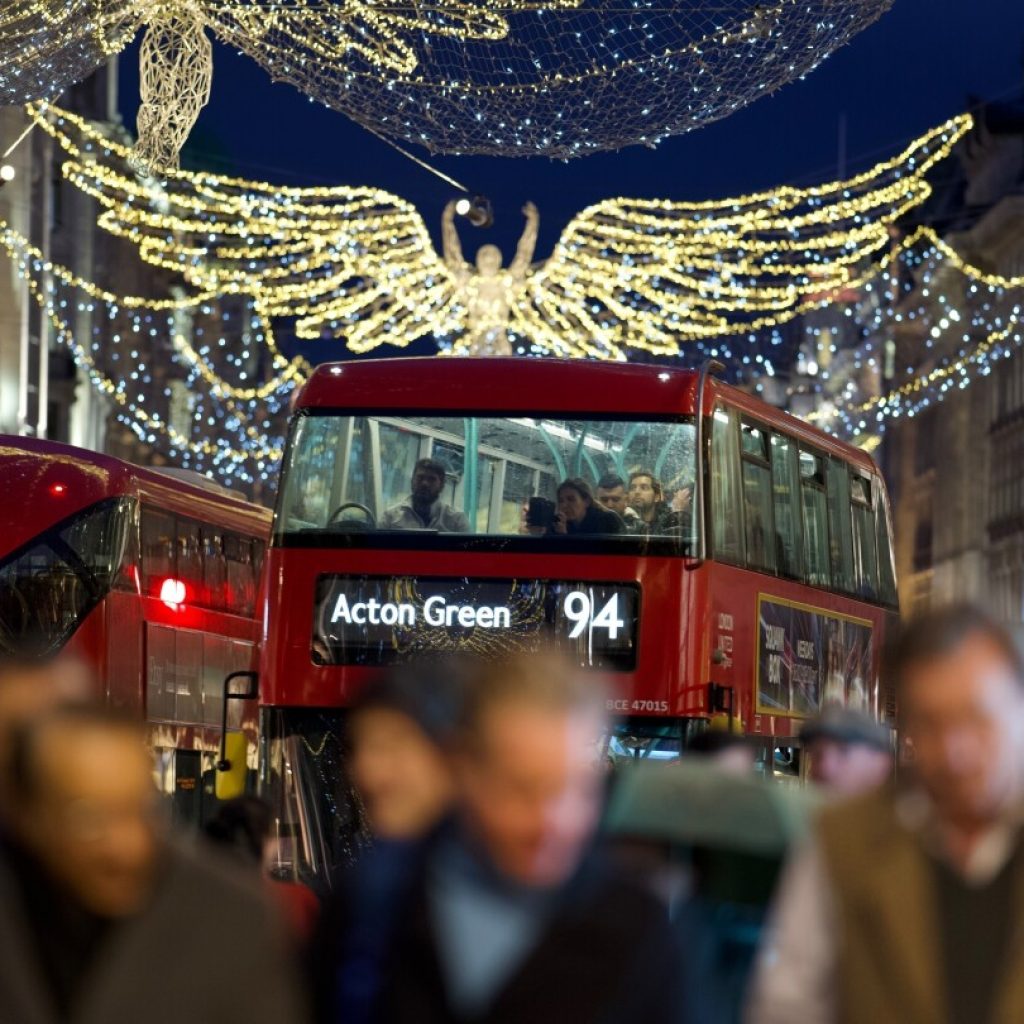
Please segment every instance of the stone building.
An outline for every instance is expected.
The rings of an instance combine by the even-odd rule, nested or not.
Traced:
[[[970,364],[969,385],[951,387],[941,398],[913,416],[889,420],[876,455],[886,475],[892,495],[901,604],[905,614],[952,599],[973,599],[989,605],[1006,623],[1024,624],[1024,353],[1018,350],[1008,358]],[[1017,104],[987,105],[977,109],[977,127],[959,147],[959,169],[936,190],[937,198],[923,211],[925,220],[965,259],[988,274],[1011,277],[1024,275],[1024,99]],[[867,338],[866,345],[880,363],[895,363],[895,374],[880,382],[882,391],[901,382],[900,368],[912,367],[918,377],[956,357],[961,344],[972,350],[992,335],[993,316],[984,287],[972,292],[968,279],[952,270],[928,283],[911,282],[894,309],[905,314],[882,335]],[[1024,289],[1014,290],[995,312],[1005,325],[1020,321]],[[962,331],[945,331],[951,306],[960,312]],[[937,325],[945,329],[936,343]]]

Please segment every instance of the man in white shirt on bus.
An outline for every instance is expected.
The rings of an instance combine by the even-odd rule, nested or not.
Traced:
[[[413,472],[410,495],[402,502],[386,510],[379,524],[382,529],[401,530],[430,530],[438,532],[449,532],[464,533],[469,531],[468,516],[440,500],[446,480],[446,469],[441,463],[429,458],[417,460]]]

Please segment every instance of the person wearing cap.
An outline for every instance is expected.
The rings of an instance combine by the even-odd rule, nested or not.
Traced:
[[[904,736],[913,749],[913,760],[896,780],[821,811],[812,834],[786,867],[779,887],[770,942],[762,951],[750,1002],[748,1024],[897,1022],[907,1024],[994,1024],[1024,1019],[1024,797],[1024,657],[1009,633],[986,613],[968,604],[935,609],[902,628],[883,661],[883,676],[894,688]]]
[[[852,797],[880,786],[890,776],[893,766],[891,730],[862,711],[838,705],[830,705],[805,723],[799,734],[810,763],[808,778],[838,795]]]

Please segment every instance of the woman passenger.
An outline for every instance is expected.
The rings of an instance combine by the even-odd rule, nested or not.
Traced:
[[[549,535],[584,535],[619,534],[625,532],[625,525],[618,515],[597,503],[588,482],[581,478],[568,478],[560,484],[557,491],[557,509]]]

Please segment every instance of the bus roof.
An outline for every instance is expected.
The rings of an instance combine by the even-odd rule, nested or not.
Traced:
[[[434,357],[376,359],[324,364],[316,368],[298,398],[296,409],[476,413],[544,413],[552,415],[631,416],[666,416],[694,413],[699,371],[655,364],[525,358],[444,358]],[[718,394],[750,415],[779,426],[802,441],[870,470],[874,461],[865,453],[742,391],[716,380],[711,381],[705,400],[705,411],[710,412],[712,398]]]
[[[3,538],[0,553],[14,550],[45,529],[80,510],[105,499],[126,496],[148,499],[156,507],[264,535],[269,532],[271,511],[226,493],[217,487],[199,486],[98,453],[57,442],[0,434],[0,478],[7,500],[0,504],[0,528]]]

